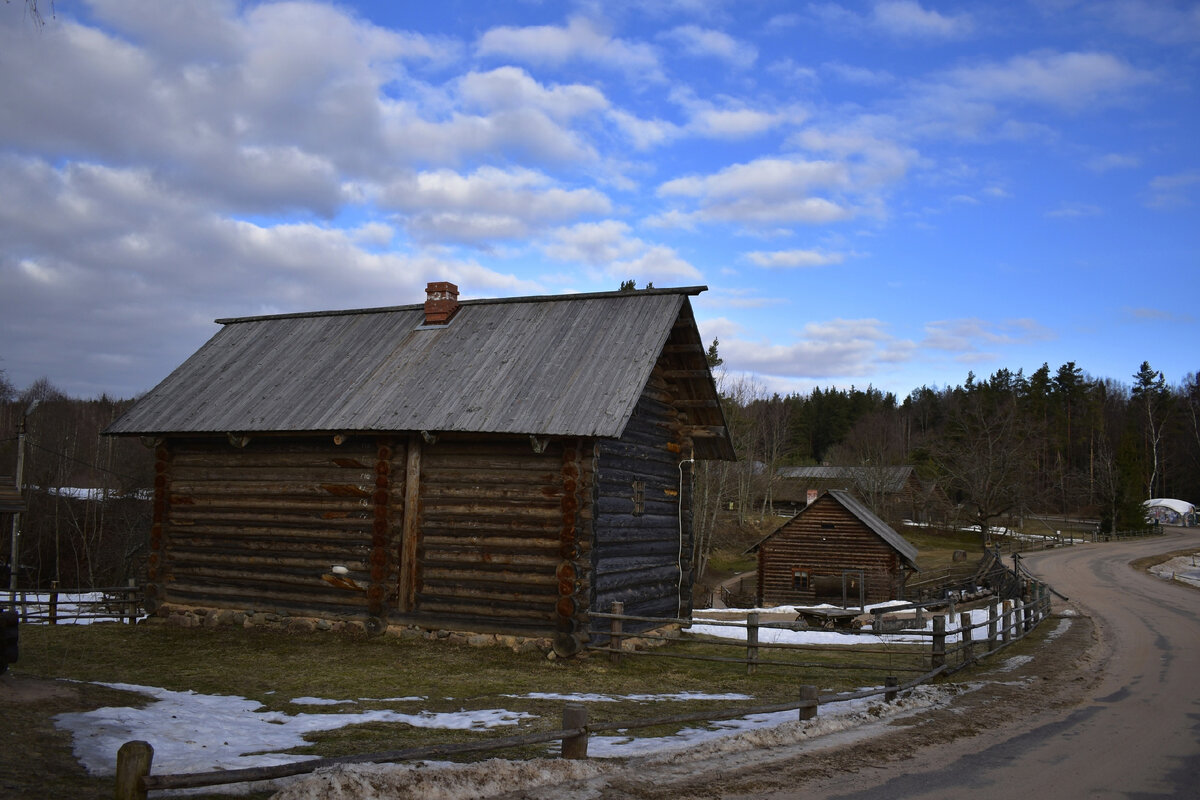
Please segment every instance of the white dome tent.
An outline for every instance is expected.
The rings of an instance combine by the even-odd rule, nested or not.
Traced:
[[[1165,525],[1192,526],[1197,525],[1197,513],[1196,506],[1192,503],[1182,500],[1163,498],[1156,498],[1144,501],[1143,505],[1147,521]]]

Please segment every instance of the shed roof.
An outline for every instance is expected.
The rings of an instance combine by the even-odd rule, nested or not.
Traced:
[[[777,476],[781,478],[815,482],[838,481],[845,481],[861,488],[878,488],[885,492],[901,492],[915,468],[910,465],[901,466],[864,467],[846,466],[816,466],[782,467],[777,470]]]
[[[716,392],[688,298],[707,287],[463,301],[448,325],[426,326],[423,305],[221,319],[222,329],[108,429],[111,434],[140,435],[275,432],[476,432],[617,438],[621,435],[660,355],[666,354],[688,406],[689,422],[715,435],[696,439],[697,458],[733,458]]]
[[[844,490],[830,489],[821,496],[828,496],[840,504],[872,531],[878,535],[899,554],[908,566],[915,570],[920,571],[916,563],[918,552],[915,547],[850,493]],[[784,529],[784,525],[752,547],[750,551],[757,550],[761,545]],[[814,504],[810,504],[805,509],[801,509],[792,519],[802,515]]]
[[[1187,514],[1195,512],[1196,508],[1194,504],[1182,500],[1167,498],[1153,498],[1143,502],[1143,505],[1148,508],[1155,507],[1165,507],[1179,514]]]

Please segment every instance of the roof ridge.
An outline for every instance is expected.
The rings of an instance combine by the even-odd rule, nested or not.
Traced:
[[[653,288],[624,291],[619,290],[587,293],[568,293],[556,295],[540,295],[500,298],[484,298],[460,300],[459,306],[549,302],[657,295],[682,295],[695,296],[707,290],[706,284],[696,286]],[[257,321],[326,317],[386,313],[424,309],[423,303],[355,309],[327,310],[238,317],[219,318],[213,321],[221,325]]]

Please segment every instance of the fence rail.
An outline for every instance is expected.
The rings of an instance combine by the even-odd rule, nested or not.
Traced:
[[[274,779],[309,773],[324,767],[347,764],[395,762],[493,751],[556,741],[561,741],[561,757],[571,759],[587,758],[588,734],[696,722],[712,722],[760,714],[797,710],[800,721],[816,717],[820,705],[882,695],[888,703],[903,693],[940,675],[953,673],[1022,639],[1050,613],[1050,593],[1044,584],[1033,584],[1030,601],[989,604],[988,620],[974,623],[969,612],[961,612],[956,622],[941,614],[932,615],[933,630],[901,630],[902,635],[928,638],[927,663],[918,668],[893,667],[893,671],[914,671],[920,674],[902,685],[892,673],[885,676],[882,687],[843,693],[820,694],[816,685],[800,685],[798,699],[787,703],[601,723],[589,723],[585,706],[576,702],[564,705],[562,729],[493,739],[486,742],[436,745],[357,755],[315,759],[281,765],[185,774],[152,774],[153,747],[143,740],[126,742],[117,753],[116,800],[145,800],[149,790],[197,788]],[[763,629],[795,629],[795,623],[760,621],[752,611],[745,622],[729,620],[703,623],[747,628],[746,644],[730,643],[746,649],[744,658],[628,650],[622,644],[628,638],[649,639],[647,633],[625,634],[624,622],[648,622],[664,626],[694,624],[692,620],[624,615],[622,603],[614,603],[613,612],[591,616],[610,620],[609,646],[589,648],[609,655],[616,663],[632,654],[744,663],[750,671],[759,666],[847,668],[845,664],[832,665],[760,660],[759,650],[834,649],[818,646],[759,642],[757,633]],[[973,630],[987,628],[987,636],[974,637]],[[879,620],[886,609],[875,616]]]
[[[6,593],[8,604],[18,615],[22,623],[54,625],[84,623],[96,621],[115,621],[133,624],[145,614],[142,602],[143,591],[132,578],[127,586],[84,589],[61,589],[54,582],[48,592],[19,591]]]

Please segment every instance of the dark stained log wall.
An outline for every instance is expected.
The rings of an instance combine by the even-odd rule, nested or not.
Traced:
[[[158,451],[159,490],[156,495],[151,543],[152,601],[297,615],[350,618],[384,615],[394,602],[397,564],[389,517],[403,507],[404,446],[373,438],[353,438],[339,446],[328,436],[290,439],[253,437],[245,447],[234,447],[224,438],[171,441]],[[322,579],[334,565],[344,565],[361,591],[336,587]]]
[[[864,570],[865,600],[871,604],[895,598],[902,578],[900,554],[829,495],[824,495],[760,545],[759,552],[759,596],[765,604],[808,603],[832,600],[832,587],[836,583],[836,599],[840,601],[842,575],[845,570]],[[801,590],[794,587],[794,573],[797,569],[809,572],[809,589]],[[857,604],[858,593],[856,588],[846,599]]]
[[[679,465],[685,458],[680,415],[670,403],[670,387],[657,368],[620,441],[602,440],[599,444],[596,497],[595,544],[593,552],[593,610],[607,613],[613,601],[623,601],[625,613],[636,616],[674,617],[691,612],[692,534],[690,512],[680,517],[681,484],[685,499],[691,496],[692,464]],[[644,482],[644,511],[634,516],[634,481]],[[609,623],[602,619],[592,625],[594,635],[602,637]],[[646,626],[627,622],[625,630],[637,630]]]
[[[447,437],[423,448],[421,461],[419,527],[413,621],[462,629],[543,635],[574,630],[577,617],[586,611],[586,573],[579,565],[586,564],[591,510],[584,489],[590,476],[582,440],[550,440],[539,454],[527,437],[480,441]]]

